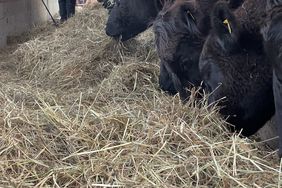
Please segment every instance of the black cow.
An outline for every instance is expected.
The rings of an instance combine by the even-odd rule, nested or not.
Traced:
[[[107,22],[106,29],[106,35],[116,38],[121,38],[122,41],[125,41],[129,39],[146,30],[152,23],[161,9],[162,7],[162,0],[115,0],[115,3],[111,11]]]
[[[220,2],[216,4],[211,17],[212,28],[208,37],[204,45],[199,64],[201,75],[203,79],[205,89],[210,93],[209,100],[209,104],[218,102],[221,107],[220,113],[227,117],[228,122],[234,125],[237,131],[242,129],[242,135],[249,136],[253,134],[267,122],[272,116],[275,110],[274,105],[272,85],[271,66],[267,61],[263,51],[255,46],[262,46],[262,44],[253,44],[252,36],[248,33],[249,39],[245,35],[246,27],[242,27],[225,3]]]
[[[167,90],[167,83],[171,84],[170,77],[174,86],[174,87],[179,93],[181,99],[184,103],[188,98],[190,94],[186,89],[186,87],[190,88],[194,86],[200,86],[201,81],[198,63],[199,63],[199,57],[205,40],[205,36],[209,30],[209,13],[208,9],[218,0],[211,0],[207,1],[201,0],[197,1],[177,0],[175,1],[166,3],[162,11],[158,15],[154,23],[154,30],[156,41],[157,52],[161,60],[161,66],[168,70],[168,77],[164,78],[160,77],[160,87]]]
[[[156,38],[156,46],[161,62],[160,87],[164,90],[172,94],[176,92],[174,88],[179,92],[182,100],[185,101],[189,95],[185,88],[193,86],[199,86],[201,81],[198,65],[199,58],[205,38],[210,29],[210,12],[213,6],[218,0],[178,0],[174,1],[170,1],[166,2],[164,7],[157,17],[154,23],[154,30]],[[242,1],[234,3],[233,1],[229,1],[229,6],[236,9]],[[174,87],[170,86],[173,80]]]
[[[273,84],[275,103],[276,111],[276,115],[275,117],[279,132],[279,156],[282,157],[282,0],[268,0],[267,11],[268,15],[265,21],[265,25],[262,28],[262,33],[264,37],[264,47],[270,61],[273,65]]]

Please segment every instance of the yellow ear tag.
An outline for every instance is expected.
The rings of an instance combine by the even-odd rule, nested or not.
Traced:
[[[191,16],[194,21],[195,21],[195,19],[191,12],[189,11],[187,11],[187,14]]]
[[[222,22],[227,25],[230,35],[232,32],[232,30],[229,22],[228,19],[226,19]]]

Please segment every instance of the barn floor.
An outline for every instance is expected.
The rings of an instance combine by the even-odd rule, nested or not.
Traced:
[[[275,152],[253,139],[243,139],[235,135],[231,135],[226,128],[226,123],[219,116],[216,109],[207,109],[205,100],[197,102],[192,99],[183,107],[177,97],[168,96],[158,89],[158,59],[154,47],[152,31],[146,32],[136,39],[120,45],[104,35],[104,26],[107,13],[101,8],[96,6],[84,10],[57,29],[47,25],[39,27],[11,43],[9,47],[1,51],[0,56],[0,128],[0,187],[199,187],[278,187],[282,184],[280,164]]]

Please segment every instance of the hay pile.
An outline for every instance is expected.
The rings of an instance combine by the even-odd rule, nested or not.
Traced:
[[[19,48],[15,53],[18,58],[19,63],[17,67],[20,75],[25,78],[30,79],[37,80],[39,84],[47,85],[46,80],[49,87],[55,86],[56,87],[60,86],[63,89],[75,88],[84,84],[87,88],[89,85],[93,86],[101,82],[112,70],[114,65],[116,65],[123,61],[127,61],[126,56],[123,58],[126,53],[135,54],[139,61],[150,57],[149,50],[151,50],[151,46],[144,46],[136,44],[138,41],[132,41],[122,47],[126,50],[120,51],[119,49],[120,43],[119,45],[104,35],[105,19],[107,15],[106,11],[96,10],[86,11],[79,15],[69,20],[67,24],[54,32],[45,36],[39,37],[26,43]],[[135,46],[140,46],[140,49],[136,50]],[[149,57],[142,57],[148,55]]]
[[[274,152],[270,154],[261,144],[230,134],[226,128],[226,123],[217,115],[217,109],[208,109],[205,100],[196,103],[192,98],[185,107],[180,104],[178,96],[174,97],[167,96],[158,89],[158,60],[153,47],[153,37],[150,31],[124,45],[117,44],[106,37],[103,30],[107,13],[101,7],[94,7],[85,10],[53,32],[47,31],[23,44],[12,54],[0,60],[1,67],[9,63],[12,68],[0,69],[10,77],[1,77],[0,103],[2,107],[0,113],[0,187],[7,187],[276,187],[281,185],[279,163]]]

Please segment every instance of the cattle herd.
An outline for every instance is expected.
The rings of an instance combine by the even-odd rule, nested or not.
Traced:
[[[275,114],[279,132],[279,156],[282,157],[282,0],[100,0],[109,11],[109,16],[106,27],[106,34],[114,38],[124,41],[134,37],[153,25],[156,47],[160,61],[160,69],[159,84],[161,89],[171,94],[179,93],[181,99],[185,104],[190,94],[186,88],[201,87],[201,91],[209,94],[208,104],[218,103],[221,107],[220,113],[227,118],[228,122],[234,125],[235,131],[242,131],[242,135],[249,136],[255,133]]]

